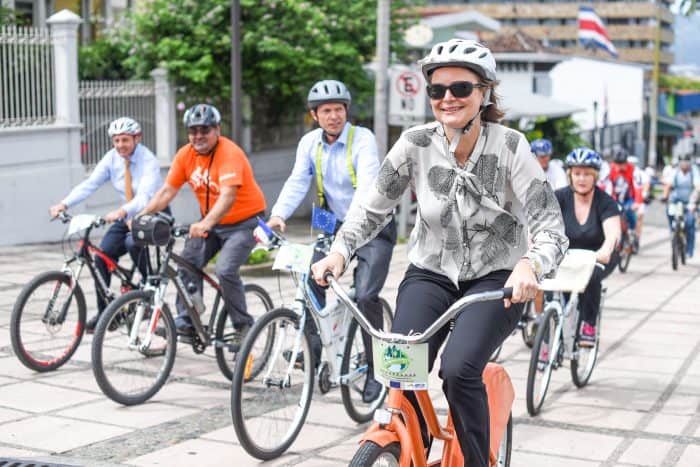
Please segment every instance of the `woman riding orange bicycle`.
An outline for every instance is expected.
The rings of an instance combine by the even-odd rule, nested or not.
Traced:
[[[313,275],[320,285],[328,285],[323,276],[327,270],[338,278],[354,251],[375,236],[390,219],[390,215],[409,185],[415,190],[418,206],[416,223],[410,238],[409,255],[410,264],[398,292],[395,320],[391,332],[406,334],[423,332],[455,302],[465,295],[505,287],[513,287],[512,299],[477,303],[455,318],[454,328],[443,352],[440,374],[462,452],[469,466],[487,466],[489,461],[489,412],[482,374],[491,354],[516,327],[523,303],[534,298],[539,279],[553,272],[563,257],[568,245],[558,204],[523,134],[495,123],[503,116],[494,90],[496,85],[496,64],[491,50],[472,40],[453,39],[434,46],[430,53],[419,62],[427,82],[431,106],[437,121],[412,128],[403,133],[384,160],[374,186],[354,203],[327,257],[312,266]],[[430,369],[449,330],[444,327],[429,340],[428,362]],[[428,445],[425,421],[420,419],[424,443]],[[415,407],[418,403],[411,393],[405,393]],[[527,230],[532,234],[532,246],[528,249]]]

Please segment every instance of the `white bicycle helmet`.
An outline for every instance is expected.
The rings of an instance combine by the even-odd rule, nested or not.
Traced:
[[[108,134],[110,137],[121,134],[128,134],[134,136],[142,133],[140,124],[133,119],[128,117],[121,117],[111,122],[108,128]]]
[[[349,107],[351,100],[351,95],[344,83],[336,80],[322,80],[314,84],[308,93],[307,102],[309,109],[315,109],[320,105],[325,103],[336,102],[342,103]]]
[[[454,66],[466,68],[472,70],[485,80],[492,81],[496,81],[496,62],[494,57],[490,50],[479,42],[473,40],[459,39],[454,38],[434,45],[429,54],[418,62],[427,81],[429,81],[430,74],[437,68],[448,66]]]

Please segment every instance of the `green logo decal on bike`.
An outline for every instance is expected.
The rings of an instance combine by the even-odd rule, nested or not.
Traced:
[[[385,386],[407,390],[420,390],[428,388],[428,344],[421,344],[413,345],[389,343],[373,338],[373,357],[375,364],[375,378],[384,384]]]
[[[389,372],[400,373],[406,370],[409,366],[410,360],[406,354],[394,345],[386,348],[383,360],[381,363],[384,370]]]

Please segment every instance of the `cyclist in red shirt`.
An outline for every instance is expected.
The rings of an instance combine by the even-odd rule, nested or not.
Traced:
[[[634,165],[628,162],[628,153],[624,148],[620,148],[615,151],[613,161],[610,165],[609,179],[612,187],[612,191],[611,195],[623,209],[625,218],[629,228],[635,231],[636,227],[636,214],[643,202],[641,187],[638,187],[634,176]]]

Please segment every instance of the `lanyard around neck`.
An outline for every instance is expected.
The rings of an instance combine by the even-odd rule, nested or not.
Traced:
[[[352,144],[355,127],[351,125],[349,129],[346,147],[346,160],[350,177],[352,183],[353,189],[357,189],[357,179],[352,160]],[[318,146],[316,156],[316,178],[320,203],[321,208],[325,208],[325,200],[323,192],[323,177],[321,167],[322,152],[323,146],[323,141],[321,140]]]

